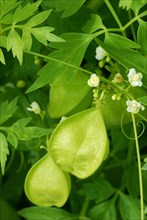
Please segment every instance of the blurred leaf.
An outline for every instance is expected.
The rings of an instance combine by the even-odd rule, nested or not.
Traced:
[[[124,10],[126,7],[126,11],[127,10],[131,8],[137,16],[137,14],[138,14],[140,9],[146,4],[146,0],[120,0],[119,3],[119,7],[122,7]]]
[[[146,163],[142,166],[142,170],[147,170],[147,163]]]
[[[136,197],[136,199],[139,195],[139,183],[138,172],[138,168],[136,162],[131,162],[133,163],[129,165],[128,169],[127,173],[128,171],[127,182],[127,188],[129,193],[132,197]]]
[[[33,126],[31,127],[25,127],[29,122],[32,119],[30,118],[24,118],[22,119],[21,119],[14,123],[14,124],[8,129],[12,132],[16,134],[19,140],[32,140],[30,139],[41,137],[48,134],[52,132],[52,130],[50,129],[38,127]]]
[[[7,42],[7,50],[10,51],[8,50],[12,49],[13,57],[15,57],[15,55],[18,59],[20,64],[22,64],[23,58],[23,52],[24,46],[23,42],[20,37],[18,33],[13,29],[11,29],[8,35]]]
[[[121,192],[120,197],[120,201],[119,206],[122,219],[123,220],[129,219],[130,220],[139,220],[140,218],[140,206],[139,199],[135,199],[128,195],[122,194]]]
[[[88,20],[84,27],[82,29],[85,33],[90,34],[100,29],[105,29],[105,26],[103,24],[100,16],[95,14],[92,14],[91,16],[91,20]]]
[[[53,10],[47,10],[49,11],[44,11],[39,13],[31,18],[25,25],[26,27],[31,28],[40,24],[44,22],[47,18],[51,12]],[[53,27],[52,29],[54,29]]]
[[[8,101],[3,102],[0,106],[0,124],[1,124],[8,120],[13,114],[17,109],[17,106],[16,106],[18,98],[16,97],[17,98],[13,99],[9,104]]]
[[[116,215],[115,204],[113,197],[112,199],[105,202],[97,205],[93,207],[93,208],[89,210],[88,214],[88,218],[89,217],[93,220],[101,220],[99,219],[108,220],[112,220],[117,219]]]
[[[44,220],[70,220],[70,219],[72,220],[71,214],[70,214],[67,212],[63,210],[58,208],[46,207],[28,207],[30,208],[25,208],[19,211],[18,210],[18,214],[28,220],[39,220],[37,219]]]
[[[147,61],[146,57],[142,55],[139,51],[132,49],[133,48],[139,48],[140,46],[134,42],[116,34],[109,34],[111,33],[107,34],[105,39],[105,43],[98,39],[96,39],[97,43],[102,47],[115,59],[125,67],[128,69],[132,68],[133,67],[138,71],[144,74],[147,74],[146,70],[147,66]]]
[[[143,55],[147,55],[147,22],[144,21],[140,19],[138,20],[139,24],[139,25],[137,33],[137,42],[141,47],[140,49]]]
[[[44,7],[51,8],[56,8],[57,13],[58,12],[63,11],[62,16],[62,18],[68,17],[72,15],[77,12],[82,5],[83,5],[86,0],[69,0],[71,1],[65,0],[52,0],[48,1],[43,1],[43,3]]]
[[[147,96],[144,96],[137,99],[144,105],[147,106]]]
[[[2,49],[0,47],[0,63],[1,61],[4,65],[5,63],[5,59]]]
[[[18,140],[17,136],[13,133],[12,132],[8,132],[7,139],[8,142],[16,149],[18,145]]]
[[[8,143],[5,137],[1,132],[0,134],[0,157],[1,169],[3,176],[4,174],[5,166],[7,159],[7,155],[9,154]]]
[[[8,0],[4,0],[6,1],[0,1],[0,20],[3,21],[3,19],[2,19],[4,15],[5,15],[10,11],[15,8],[22,3],[20,2],[19,2],[16,0],[10,0],[12,1]]]
[[[14,13],[13,16],[13,22],[16,23],[17,23],[26,19],[33,15],[34,13],[38,8],[41,3],[41,1],[39,0],[35,3],[32,3],[31,5],[30,3],[26,4],[22,9],[22,5],[21,5],[18,7],[17,8]]]
[[[78,71],[73,67],[69,65],[71,64],[76,66],[80,65],[83,58],[86,50],[89,44],[92,39],[92,36],[90,35],[78,33],[67,33],[60,36],[66,41],[64,42],[51,43],[51,46],[56,49],[59,49],[49,54],[49,58],[50,57],[54,59],[55,57],[55,61],[51,61],[51,59],[38,73],[39,77],[31,86],[27,91],[27,92],[31,92],[46,85],[47,84],[54,82],[54,80],[58,78],[61,74],[67,74],[67,78],[69,78]]]
[[[124,10],[126,7],[126,10],[130,9],[132,2],[132,0],[126,0],[128,1],[124,0],[119,0],[119,7],[122,7]]]
[[[83,184],[83,188],[79,191],[79,194],[85,196],[87,200],[96,200],[97,203],[101,203],[102,201],[106,200],[114,193],[114,189],[107,180],[106,180],[102,178],[94,178],[96,179],[92,179],[86,183]]]

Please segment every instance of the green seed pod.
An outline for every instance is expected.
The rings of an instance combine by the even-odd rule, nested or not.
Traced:
[[[70,115],[74,113],[78,112],[87,108],[90,106],[92,98],[92,91],[90,87],[88,86],[87,81],[90,78],[86,74],[80,71],[78,71],[71,79],[67,79],[67,74],[64,74],[60,77],[51,85],[49,102],[48,107],[48,113],[51,118],[59,118],[65,115]]]
[[[63,206],[66,202],[68,198],[70,190],[70,178],[68,174],[61,170],[61,168],[56,165],[53,160],[49,154],[48,154],[42,158],[31,168],[26,177],[25,182],[25,192],[29,200],[36,205],[41,206],[55,206],[59,207]]]
[[[92,108],[76,114],[68,118],[59,124],[53,133],[50,139],[49,143],[48,148],[53,158],[57,165],[58,165],[64,170],[71,173],[81,179],[86,178],[94,173],[99,166],[100,166],[102,162],[106,157],[108,153],[108,141],[107,134],[100,109],[96,108]]]

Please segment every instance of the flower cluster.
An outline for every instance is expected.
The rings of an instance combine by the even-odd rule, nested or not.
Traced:
[[[90,77],[90,78],[87,82],[90,87],[98,87],[100,83],[100,79],[99,78],[96,74],[92,74]]]
[[[127,111],[132,113],[136,113],[135,114],[139,112],[140,108],[142,110],[146,109],[145,108],[141,103],[136,101],[137,100],[134,100],[130,101],[132,100],[127,100],[126,103],[127,107]]]
[[[128,79],[132,87],[137,87],[135,86],[141,87],[143,85],[142,81],[141,81],[143,77],[141,73],[137,73],[135,69],[133,68],[132,67],[129,71],[128,76],[127,74],[128,78]]]

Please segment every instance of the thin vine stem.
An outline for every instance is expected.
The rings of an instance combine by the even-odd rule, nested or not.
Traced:
[[[127,37],[127,36],[123,28],[123,26],[120,21],[115,11],[109,1],[110,0],[104,0],[105,3],[109,9],[114,18],[118,25],[121,31],[123,36],[126,37]]]
[[[142,177],[141,162],[140,153],[139,149],[139,145],[137,131],[135,117],[133,113],[131,113],[133,125],[134,134],[135,138],[136,151],[137,155],[138,167],[139,180],[140,194],[140,198],[141,214],[141,220],[144,220],[144,205],[143,190],[143,184]]]

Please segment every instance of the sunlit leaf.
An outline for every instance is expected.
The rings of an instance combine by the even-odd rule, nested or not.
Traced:
[[[47,10],[49,11],[44,11],[39,13],[31,18],[25,25],[25,26],[30,28],[38,25],[44,22],[47,18],[51,12],[53,10]]]
[[[23,8],[21,4],[15,11],[13,15],[13,22],[16,23],[26,19],[34,14],[34,13],[38,8],[41,3],[41,1],[39,0],[35,3],[32,3],[31,5],[30,3],[26,4]]]
[[[7,42],[7,50],[10,51],[8,50],[12,49],[13,58],[14,57],[16,56],[18,59],[20,63],[21,64],[22,64],[23,58],[23,53],[24,45],[22,40],[17,32],[13,29],[11,29],[8,35]]]
[[[0,1],[0,21],[2,19],[4,15],[5,15],[10,11],[15,8],[22,3],[19,1],[19,2],[16,0],[10,0],[12,1],[8,0],[6,1]]]
[[[0,63],[1,61],[4,65],[5,63],[5,59],[2,49],[0,47]]]
[[[4,174],[5,166],[7,160],[7,156],[9,153],[8,145],[7,141],[5,137],[1,132],[0,135],[0,158],[1,168],[2,174]]]
[[[14,148],[17,148],[18,144],[18,139],[16,135],[16,134],[13,133],[8,131],[7,140]]]

